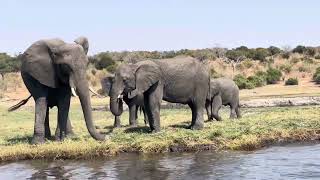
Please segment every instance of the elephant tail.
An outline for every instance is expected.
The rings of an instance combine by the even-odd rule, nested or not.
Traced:
[[[17,109],[27,103],[28,101],[31,97],[31,94],[29,97],[21,101],[17,104],[13,106],[12,106],[7,110],[10,112],[11,112]]]

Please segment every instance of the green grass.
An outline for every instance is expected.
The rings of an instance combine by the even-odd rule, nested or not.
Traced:
[[[77,137],[73,139],[68,139],[62,142],[47,141],[44,145],[30,145],[29,142],[32,136],[34,119],[33,107],[27,106],[9,114],[6,110],[8,108],[2,105],[0,108],[0,119],[1,123],[0,130],[0,161],[4,161],[28,159],[69,159],[90,158],[110,156],[123,152],[158,153],[172,151],[202,150],[206,149],[217,150],[227,149],[234,150],[253,150],[273,143],[295,141],[306,141],[320,138],[320,123],[319,119],[320,115],[319,107],[315,106],[301,107],[290,107],[242,109],[243,118],[239,120],[231,120],[227,119],[229,111],[223,110],[221,114],[224,120],[220,122],[206,122],[203,130],[195,131],[189,130],[184,128],[190,123],[191,114],[190,110],[186,109],[172,110],[161,110],[161,120],[162,132],[155,134],[148,134],[148,128],[144,127],[142,116],[139,119],[140,126],[136,128],[125,127],[113,130],[109,139],[103,142],[98,142],[92,139],[88,133],[84,122],[82,112],[79,105],[72,105],[70,117]],[[93,115],[96,124],[102,132],[107,133],[112,130],[113,118],[111,112],[99,112],[95,111]],[[56,109],[52,109],[50,115],[52,135],[56,125]],[[128,125],[128,114],[126,111],[121,118],[124,126]]]

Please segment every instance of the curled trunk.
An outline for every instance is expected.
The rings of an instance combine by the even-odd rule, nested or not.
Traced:
[[[113,114],[113,115],[118,116],[120,116],[122,114],[123,110],[123,104],[122,100],[117,98],[118,97],[111,97],[110,100],[110,109]]]

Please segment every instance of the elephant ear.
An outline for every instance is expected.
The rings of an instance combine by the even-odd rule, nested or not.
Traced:
[[[82,37],[78,37],[78,38],[74,40],[74,42],[82,46],[84,50],[85,53],[87,54],[88,53],[89,45],[88,39],[86,37],[80,36]]]
[[[140,95],[142,94],[149,89],[149,88],[160,80],[161,74],[160,67],[159,69],[158,65],[151,61],[147,61],[147,62],[140,65],[133,64],[134,69],[136,69],[135,73],[136,81],[136,89],[132,91],[128,94],[128,96],[130,99],[138,95]]]
[[[106,77],[101,80],[101,83],[102,89],[104,93],[105,94],[109,96],[110,95],[110,91],[112,87],[112,84],[114,80],[114,75],[113,75]]]
[[[65,44],[65,42],[59,39],[48,39],[46,40],[41,40],[34,43],[25,51],[23,55],[22,60],[21,72],[26,73],[27,73],[40,82],[40,83],[49,87],[55,88],[59,86],[58,83],[55,71],[54,58],[54,54],[58,52],[59,47]]]

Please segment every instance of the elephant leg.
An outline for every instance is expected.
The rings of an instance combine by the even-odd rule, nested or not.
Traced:
[[[236,104],[230,104],[230,119],[235,119],[237,116],[236,109],[238,108]]]
[[[236,109],[235,109],[237,117],[237,118],[241,118],[241,114],[239,104],[238,104]]]
[[[115,118],[114,123],[114,128],[120,128],[121,127],[120,120],[120,116],[114,116],[114,120]]]
[[[136,127],[137,125],[137,118],[136,120],[137,114],[137,107],[134,103],[134,105],[130,105],[129,108],[129,123],[130,127]]]
[[[211,109],[211,105],[210,101],[206,100],[205,109],[206,107],[207,116],[208,118],[208,122],[211,118],[211,116],[212,112],[210,112],[212,108]]]
[[[221,121],[222,119],[219,115],[219,111],[222,105],[222,101],[221,96],[215,96],[212,101],[212,120],[214,117],[217,121]]]
[[[150,128],[152,133],[155,133],[160,131],[160,112],[161,102],[163,95],[163,87],[160,85],[154,85],[148,90],[146,95],[145,96],[144,101],[145,99],[145,103],[144,108],[145,106],[146,110],[148,117]]]
[[[148,115],[147,117],[145,109],[143,106],[142,109],[144,116],[144,121],[145,125],[148,125],[149,120],[148,119]]]
[[[67,124],[69,111],[70,105],[70,100],[71,96],[70,89],[62,89],[60,93],[59,94],[61,99],[59,99],[58,104],[58,124],[60,131],[59,135],[57,140],[63,140],[67,134]]]
[[[190,127],[189,125],[189,129],[196,130],[202,129],[204,125],[203,118],[203,113],[204,107],[199,104],[195,103],[190,103],[192,104],[188,106],[191,106],[192,114],[192,121]]]
[[[66,136],[70,137],[75,136],[75,134],[72,127],[71,122],[69,116],[67,120],[66,131]],[[59,123],[57,120],[58,124],[57,122],[57,127],[55,133],[55,139],[57,140],[61,139],[59,138],[60,134],[60,130]]]
[[[33,138],[31,143],[33,144],[37,144],[44,143],[45,139],[45,121],[47,109],[47,101],[46,97],[38,97],[35,101],[35,120],[34,133]]]
[[[47,106],[45,121],[45,137],[46,139],[50,139],[51,137],[51,133],[49,121],[49,109]]]

